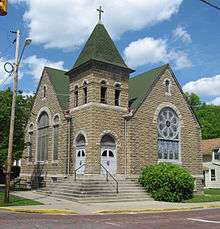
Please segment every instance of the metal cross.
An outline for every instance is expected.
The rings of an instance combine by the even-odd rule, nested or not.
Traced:
[[[99,21],[101,21],[102,13],[104,13],[103,9],[102,11],[102,6],[100,6],[99,9],[96,10],[99,12]]]

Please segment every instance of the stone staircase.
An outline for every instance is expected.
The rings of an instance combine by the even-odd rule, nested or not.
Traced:
[[[64,181],[51,184],[45,188],[37,190],[42,194],[62,199],[66,199],[72,201],[76,201],[82,203],[89,203],[112,202],[122,202],[139,201],[143,201],[152,200],[142,187],[136,182],[126,179],[122,179],[118,180],[119,194],[116,193],[116,188],[115,184],[112,179],[107,182],[105,178],[100,176],[85,177],[79,177],[75,182],[73,176]]]

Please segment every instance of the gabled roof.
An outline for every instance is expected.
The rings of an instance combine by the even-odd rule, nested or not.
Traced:
[[[68,109],[69,101],[69,76],[65,75],[65,71],[52,68],[48,67],[45,67],[45,71],[47,72],[52,85],[53,85],[54,89],[60,105],[63,110],[64,110]]]
[[[76,68],[90,60],[95,60],[107,63],[111,63],[111,64],[119,66],[119,67],[128,68],[121,56],[110,36],[102,23],[98,23],[87,41],[83,49],[80,54],[73,67],[73,69]]]
[[[201,150],[203,155],[212,155],[212,154],[215,148],[216,149],[220,149],[220,138],[216,138],[214,139],[210,139],[202,140],[201,145]]]
[[[136,76],[129,79],[129,100],[131,104],[131,108],[134,109],[139,107],[146,94],[149,92],[153,85],[156,79],[161,75],[162,75],[165,70],[168,66],[168,64],[161,66],[153,69],[149,71]]]

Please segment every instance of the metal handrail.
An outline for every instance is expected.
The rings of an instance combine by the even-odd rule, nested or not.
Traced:
[[[109,174],[111,178],[115,181],[116,185],[116,193],[118,194],[119,193],[118,182],[110,172],[100,163],[101,167],[106,171],[106,180],[108,183],[109,179]]]
[[[87,164],[82,164],[81,166],[74,170],[74,181],[76,181],[76,174],[77,176],[76,172],[81,168]]]

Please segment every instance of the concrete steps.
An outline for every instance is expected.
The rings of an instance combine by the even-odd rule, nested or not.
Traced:
[[[89,203],[112,202],[122,202],[139,201],[143,201],[152,200],[142,187],[136,182],[126,179],[122,179],[118,180],[119,192],[117,195],[115,185],[112,181],[108,182],[103,178],[93,176],[88,177],[84,177],[80,176],[75,182],[72,177],[71,177],[66,180],[62,182],[58,182],[50,185],[45,188],[38,190],[40,193],[62,199],[84,203]]]

